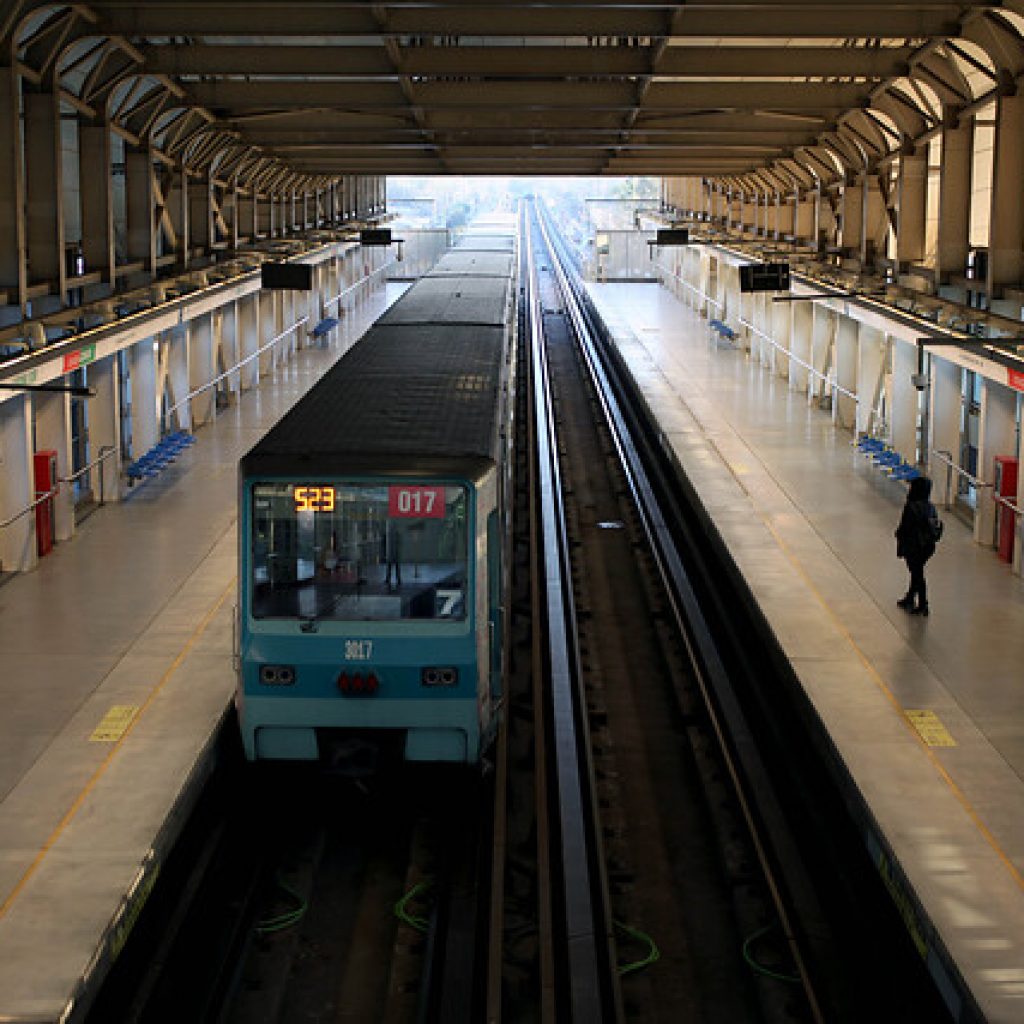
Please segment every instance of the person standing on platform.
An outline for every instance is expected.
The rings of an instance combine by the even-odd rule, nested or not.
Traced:
[[[920,475],[911,481],[899,524],[895,532],[897,543],[897,555],[906,561],[910,575],[910,584],[907,594],[897,602],[898,606],[912,613],[927,616],[929,612],[924,567],[929,558],[934,554],[937,542],[942,533],[942,526],[934,506],[929,500],[932,487],[931,479]]]

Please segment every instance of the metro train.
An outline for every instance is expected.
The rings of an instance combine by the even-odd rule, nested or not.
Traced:
[[[239,469],[239,584],[236,703],[246,759],[253,761],[317,760],[343,770],[371,770],[383,754],[420,762],[477,763],[494,735],[501,698],[508,525],[505,508],[510,468],[516,333],[517,239],[512,232],[465,237],[403,295],[326,375],[241,459]]]

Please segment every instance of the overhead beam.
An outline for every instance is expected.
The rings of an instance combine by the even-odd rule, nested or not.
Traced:
[[[542,77],[586,76],[606,78],[642,75],[650,71],[646,51],[631,46],[540,46],[527,44],[515,46],[459,46],[399,47],[400,61],[397,70],[383,46],[223,45],[192,46],[154,45],[143,48],[147,69],[164,74],[215,76],[238,75],[301,75],[351,79],[451,75]],[[740,46],[707,48],[669,46],[658,61],[658,76],[683,78],[731,75],[778,77],[862,77],[875,80],[906,74],[913,48]]]
[[[647,94],[643,110],[721,109],[822,111],[837,112],[864,105],[868,88],[848,83],[808,83],[732,81],[728,82],[653,82]],[[417,103],[428,109],[443,108],[574,108],[614,110],[633,109],[636,91],[631,83],[575,81],[481,82],[417,82],[413,91]],[[188,89],[193,100],[202,106],[231,112],[255,108],[328,107],[407,110],[408,102],[397,84],[388,82],[250,81],[221,80],[190,83]]]
[[[539,7],[504,4],[452,4],[436,7],[389,4],[387,31],[383,33],[368,3],[362,8],[297,2],[288,3],[286,17],[279,3],[214,0],[197,5],[109,0],[90,4],[112,30],[129,35],[221,37],[243,35],[344,37],[419,36],[548,37],[657,37],[665,34],[664,6],[622,4],[612,7],[581,4]],[[906,39],[955,34],[964,10],[975,5],[947,3],[907,6],[873,3],[819,3],[736,3],[736,16],[723,16],[724,3],[687,3],[673,28],[673,38],[700,37],[824,38],[835,37]]]

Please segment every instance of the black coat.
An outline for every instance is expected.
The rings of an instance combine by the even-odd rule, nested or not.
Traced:
[[[931,489],[931,481],[925,477],[918,477],[910,482],[910,486],[899,524],[895,532],[897,543],[897,556],[910,561],[926,562],[935,552],[935,541],[931,524],[936,515],[934,507],[929,500]]]

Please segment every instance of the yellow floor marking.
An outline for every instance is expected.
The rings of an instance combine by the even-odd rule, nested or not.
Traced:
[[[69,809],[42,846],[36,856],[0,906],[0,920],[7,914],[22,890],[44,860],[46,855],[81,808],[87,798],[109,766],[127,738],[160,692],[184,661],[190,651],[206,630],[214,617],[236,585],[233,577],[229,584],[210,608],[169,667],[151,692],[134,717],[80,792]]]
[[[1001,862],[1018,887],[1024,891],[1024,877],[1010,859],[964,793],[952,778],[936,754],[908,718],[896,697],[852,636],[843,621],[836,614],[817,588],[799,560],[791,551],[771,522],[759,512],[761,518],[783,552],[811,590],[822,607],[849,644],[877,686],[898,713],[910,733],[921,746],[950,790]]]
[[[129,727],[139,710],[139,705],[114,705],[107,712],[89,738],[91,742],[115,742],[121,739]]]
[[[903,713],[928,747],[953,747],[957,745],[955,741],[935,712],[928,710],[912,710],[908,709]]]

